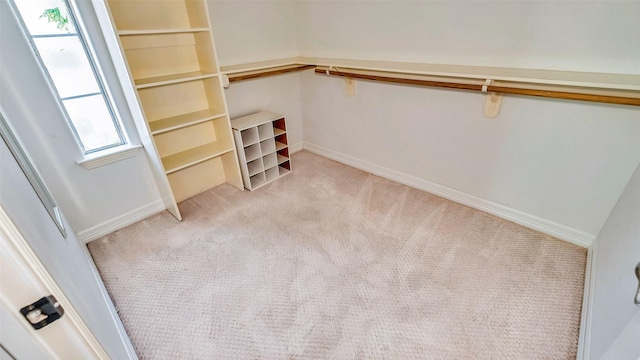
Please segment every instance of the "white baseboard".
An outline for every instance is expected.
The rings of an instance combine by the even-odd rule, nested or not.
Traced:
[[[592,290],[595,286],[595,268],[597,243],[595,242],[588,247],[587,260],[585,274],[584,291],[581,316],[577,354],[576,360],[586,360],[590,359],[590,339],[592,316],[593,292]]]
[[[447,199],[491,214],[554,237],[587,248],[595,238],[595,235],[548,220],[502,205],[456,190],[368,162],[304,141],[304,149],[316,154],[388,179]]]
[[[87,243],[109,234],[164,210],[165,210],[165,206],[162,200],[158,200],[104,222],[87,229],[78,232],[77,236],[80,241]]]
[[[292,145],[289,145],[289,149],[291,155],[292,154],[300,151],[304,149],[303,148],[304,143],[301,141],[297,143]]]

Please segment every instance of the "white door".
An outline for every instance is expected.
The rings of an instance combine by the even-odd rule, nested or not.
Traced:
[[[55,283],[2,208],[0,206],[0,271],[2,278],[0,285],[0,342],[6,352],[17,359],[108,359],[107,354],[86,326],[69,301]],[[58,309],[62,308],[64,312],[60,318],[37,330],[31,324],[19,310],[48,295],[53,295],[59,303]],[[54,318],[43,314],[33,318],[39,321]]]
[[[0,351],[0,360],[13,359],[45,359],[51,357],[47,352],[31,335],[21,322],[14,317],[11,309],[6,309],[4,305],[0,304]]]
[[[640,260],[640,167],[637,168],[592,247],[593,260],[590,281],[587,285],[591,297],[587,301],[587,315],[584,319],[583,358],[588,359],[640,360],[640,308],[634,302],[638,286],[635,270],[637,264]]]
[[[608,359],[640,359],[640,354],[639,356],[640,348],[640,313],[639,311],[616,339],[612,345],[607,350],[603,358]]]
[[[38,331],[29,330],[46,351],[61,355],[65,359],[82,359],[103,358],[136,360],[137,356],[125,331],[85,245],[78,240],[47,190],[37,171],[22,148],[0,108],[0,210],[1,258],[0,305],[24,327],[25,318],[19,319],[15,311],[45,296],[53,295],[61,302],[66,314],[59,320]],[[57,347],[59,342],[74,346],[76,350],[75,356]],[[17,349],[9,349],[3,337],[0,343],[11,352]],[[19,358],[27,359],[43,357],[24,356]],[[5,331],[4,321],[1,327]]]

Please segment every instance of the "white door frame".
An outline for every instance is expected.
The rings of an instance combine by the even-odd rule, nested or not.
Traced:
[[[587,258],[585,272],[584,288],[579,335],[579,339],[576,359],[581,360],[586,360],[590,359],[590,349],[589,344],[592,316],[593,291],[595,280],[595,276],[594,265],[596,258],[597,241],[594,241],[587,249]]]
[[[19,323],[23,324],[35,343],[39,344],[45,352],[49,354],[52,359],[69,359],[73,358],[94,359],[109,359],[108,355],[59,287],[50,275],[2,207],[0,207],[0,270],[2,277],[0,284],[0,305],[9,311]],[[62,318],[39,330],[34,330],[18,310],[47,295],[54,295],[64,310],[64,314]]]

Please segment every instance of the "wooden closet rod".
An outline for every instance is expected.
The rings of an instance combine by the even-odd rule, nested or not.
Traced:
[[[230,83],[235,82],[252,79],[270,76],[305,70],[311,68],[315,68],[315,65],[299,64],[292,65],[273,67],[263,69],[233,73],[227,74]]]
[[[638,106],[640,106],[640,92],[638,98],[632,97],[590,94],[574,92],[555,91],[487,85],[486,91],[504,94],[511,94],[553,98],[605,103]],[[324,69],[316,68],[315,72],[321,74],[351,78],[392,83],[422,86],[479,91],[483,91],[483,85],[448,82],[408,78],[396,77],[388,75],[379,75],[374,73],[368,74],[339,70]],[[408,75],[415,76],[414,74],[406,74]]]

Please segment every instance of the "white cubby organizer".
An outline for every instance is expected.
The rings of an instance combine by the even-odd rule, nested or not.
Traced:
[[[248,190],[254,190],[291,172],[291,166],[284,115],[263,111],[257,113],[234,119],[231,122],[241,169],[244,185]]]

